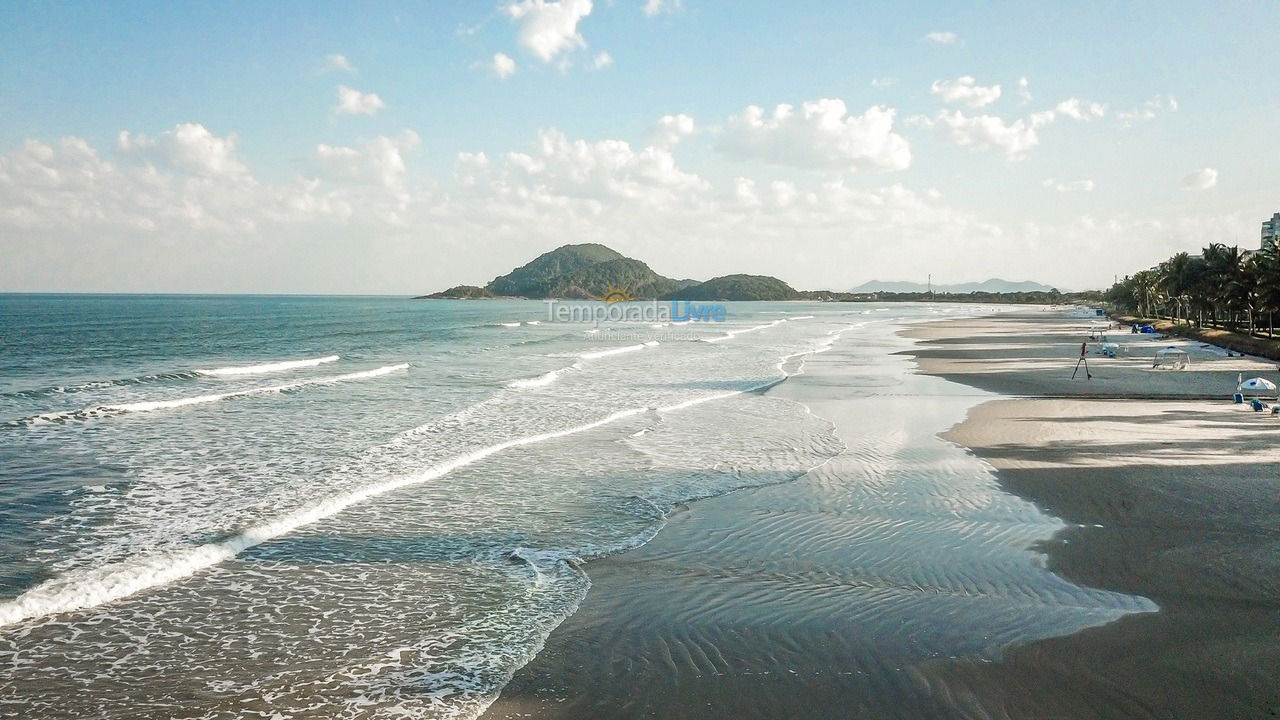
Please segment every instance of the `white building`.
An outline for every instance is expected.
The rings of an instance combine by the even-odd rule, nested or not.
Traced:
[[[1280,213],[1274,213],[1271,219],[1263,222],[1261,228],[1261,246],[1264,250],[1269,246],[1273,246],[1280,237]]]

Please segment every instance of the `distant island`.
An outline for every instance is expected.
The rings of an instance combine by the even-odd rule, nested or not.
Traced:
[[[835,302],[902,301],[1054,303],[1076,300],[1093,300],[1099,293],[1074,293],[1065,295],[1052,288],[1032,282],[1015,283],[994,279],[979,283],[938,287],[930,293],[925,285],[906,282],[868,283],[850,292],[817,291],[799,291],[776,277],[744,274],[730,274],[703,281],[669,278],[658,274],[642,261],[627,257],[601,244],[587,243],[565,245],[543,254],[528,263],[494,279],[485,286],[459,285],[414,299],[483,299],[506,298],[549,299],[604,299],[607,293],[626,293],[615,297],[632,300],[736,301],[777,301],[800,300]],[[864,289],[873,286],[884,289]]]

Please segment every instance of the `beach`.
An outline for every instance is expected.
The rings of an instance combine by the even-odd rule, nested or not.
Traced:
[[[1280,536],[1279,419],[1230,402],[1238,374],[1276,378],[1276,365],[1182,342],[1118,333],[1108,338],[1123,346],[1118,358],[1088,357],[1092,378],[1069,379],[1093,320],[1078,314],[1038,309],[913,325],[895,345],[869,348],[842,341],[767,394],[798,402],[833,425],[846,450],[795,481],[690,503],[647,546],[586,564],[592,586],[579,610],[548,636],[544,649],[512,679],[484,717],[880,717],[884,718],[1271,717],[1280,713]],[[876,383],[859,353],[893,352],[917,372]],[[1187,348],[1193,365],[1182,372],[1150,369],[1155,352],[1169,343]]]

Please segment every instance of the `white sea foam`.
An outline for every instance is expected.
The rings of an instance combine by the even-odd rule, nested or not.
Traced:
[[[124,598],[150,588],[162,586],[192,575],[231,558],[247,549],[334,515],[352,506],[402,488],[424,483],[508,449],[584,432],[646,412],[649,408],[634,408],[613,413],[595,421],[566,429],[517,438],[460,455],[415,474],[396,477],[349,492],[333,496],[266,522],[258,524],[222,541],[91,568],[50,579],[14,598],[0,603],[0,627],[30,619],[92,607]]]
[[[573,365],[551,371],[536,377],[516,380],[507,384],[507,387],[515,389],[525,389],[546,386],[558,379],[560,375],[573,370],[580,369],[580,364],[576,363]]]
[[[581,354],[579,357],[586,360],[595,359],[620,354],[642,350],[648,347],[658,346],[659,341],[649,341],[641,344],[626,346]]]
[[[110,416],[119,414],[162,410],[221,401],[229,398],[278,393],[309,386],[323,385],[383,376],[409,367],[407,362],[343,375],[303,380],[278,385],[175,399],[104,405],[76,410],[37,415],[18,422],[23,424],[37,425]]]
[[[522,324],[519,322],[511,322],[509,323],[500,323],[501,327],[514,328],[518,327]]]
[[[742,329],[727,331],[724,335],[711,338],[702,338],[703,342],[716,343],[730,340],[740,335],[765,329],[773,327],[787,321],[786,319],[780,319],[772,322]]]
[[[458,455],[419,472],[397,476],[353,490],[332,496],[248,528],[224,540],[179,550],[102,565],[52,578],[7,601],[0,602],[0,627],[30,619],[93,607],[125,598],[145,590],[178,581],[225,561],[247,549],[333,516],[349,508],[394,491],[428,482],[506,450],[582,433],[648,412],[669,413],[773,386],[790,375],[783,366],[790,359],[828,350],[837,338],[854,325],[829,333],[826,341],[811,349],[783,357],[777,363],[780,378],[750,388],[712,394],[660,407],[636,407],[615,412],[593,421],[564,429],[516,438]],[[399,365],[328,379],[329,382],[381,374],[406,367]],[[638,350],[658,343],[652,342],[607,352]],[[287,386],[256,391],[278,391]]]
[[[209,376],[232,376],[261,374],[285,371],[316,366],[327,363],[338,361],[341,357],[335,354],[323,357],[308,359],[276,362],[247,366],[235,366],[212,369],[196,370],[199,374]]]

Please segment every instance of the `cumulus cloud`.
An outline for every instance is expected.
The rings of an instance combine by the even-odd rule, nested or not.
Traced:
[[[880,106],[873,106],[860,115],[850,114],[843,100],[829,98],[803,103],[799,109],[787,104],[778,104],[770,114],[759,106],[749,106],[741,114],[729,117],[721,132],[719,149],[728,155],[759,160],[780,165],[824,168],[902,170],[910,166],[911,152],[908,141],[893,131],[896,110]]]
[[[1018,95],[1022,102],[1025,103],[1032,101],[1033,97],[1029,90],[1029,79],[1025,76],[1019,78],[1018,85]]]
[[[876,188],[804,174],[793,178],[740,176],[714,183],[677,164],[669,149],[612,139],[575,139],[549,129],[515,152],[459,154],[453,174],[432,178],[415,171],[412,151],[420,141],[411,131],[354,144],[317,147],[313,160],[293,179],[264,181],[237,155],[235,138],[192,124],[149,137],[125,132],[116,147],[96,148],[82,138],[26,142],[0,154],[0,286],[14,290],[423,292],[463,282],[481,282],[565,241],[602,241],[669,274],[709,277],[733,270],[777,275],[802,287],[850,288],[875,267],[900,266],[902,246],[927,255],[954,278],[1019,275],[1076,288],[1109,280],[1114,267],[1140,269],[1156,258],[1201,246],[1207,238],[1257,231],[1252,213],[1215,217],[1084,217],[1060,224],[994,223],[949,205],[938,193],[894,184]],[[1079,259],[1106,252],[1115,262],[1103,269]]]
[[[669,148],[675,146],[684,138],[694,133],[696,128],[694,118],[685,114],[677,114],[675,115],[666,115],[659,119],[656,126],[653,143],[656,147]]]
[[[1045,188],[1053,189],[1059,192],[1092,192],[1095,188],[1095,181],[1088,179],[1069,181],[1061,181],[1050,178],[1044,180],[1042,184]]]
[[[1189,190],[1207,190],[1217,185],[1219,174],[1217,169],[1206,167],[1192,172],[1183,177],[1181,184],[1184,189]]]
[[[652,204],[664,204],[688,193],[708,189],[709,183],[697,175],[680,169],[668,149],[655,146],[635,148],[623,140],[572,140],[560,131],[548,130],[539,133],[534,149],[529,152],[507,152],[497,161],[491,161],[486,154],[459,154],[459,179],[465,187],[488,189],[502,195],[513,193],[528,198],[565,197],[600,201],[623,199]]]
[[[933,31],[926,34],[924,38],[926,41],[941,45],[956,45],[960,43],[960,38],[956,33],[948,31]]]
[[[385,107],[383,100],[375,93],[365,93],[342,84],[337,90],[338,103],[333,109],[337,114],[352,115],[373,115]]]
[[[603,69],[612,65],[614,61],[610,53],[601,51],[592,58],[592,68],[598,70]]]
[[[936,129],[939,134],[957,145],[983,149],[995,149],[1003,152],[1011,159],[1020,159],[1040,142],[1039,131],[1060,117],[1068,117],[1082,121],[1104,116],[1106,112],[1106,105],[1081,101],[1077,98],[1070,98],[1059,103],[1052,109],[1031,113],[1026,117],[1009,121],[994,115],[966,115],[961,111],[941,111],[933,117],[916,116],[909,119],[910,123]]]
[[[880,77],[874,78],[870,81],[871,86],[877,88],[882,88],[891,86],[897,83],[895,79],[888,77]]]
[[[241,176],[248,170],[241,160],[236,157],[235,151],[237,135],[217,136],[202,125],[193,123],[182,123],[154,138],[141,134],[131,134],[123,130],[117,137],[117,148],[123,153],[134,154],[155,166],[199,176]]]
[[[917,117],[912,120],[918,124],[935,128],[941,135],[957,145],[983,149],[996,149],[1003,152],[1012,159],[1019,159],[1039,143],[1038,131],[1056,118],[1052,111],[1034,113],[1027,117],[1008,122],[998,116],[986,115],[967,116],[961,111],[940,111],[934,118]]]
[[[518,24],[517,41],[524,50],[543,62],[552,62],[558,55],[586,46],[586,42],[578,30],[579,23],[592,12],[592,0],[523,0],[504,7],[505,14]]]
[[[1001,98],[1001,85],[984,86],[978,85],[972,76],[962,76],[954,80],[944,81],[935,81],[931,87],[932,92],[945,102],[952,103],[963,103],[973,108],[979,108],[990,104]]]
[[[1073,97],[1059,103],[1054,109],[1056,113],[1070,117],[1077,120],[1087,120],[1103,117],[1106,113],[1106,105],[1094,102],[1086,102]]]
[[[514,59],[503,53],[499,52],[494,55],[491,61],[488,65],[489,69],[498,77],[504,79],[514,74],[516,70],[516,63]]]
[[[355,74],[356,69],[349,59],[345,55],[339,54],[330,54],[325,57],[324,64],[324,70],[332,72],[341,72]]]
[[[1117,117],[1120,121],[1126,127],[1154,119],[1157,115],[1163,112],[1176,112],[1179,106],[1177,100],[1172,96],[1156,95],[1145,102],[1139,107],[1117,113]]]
[[[404,155],[420,145],[420,136],[412,130],[405,130],[395,136],[379,136],[358,148],[346,146],[317,145],[316,157],[320,171],[318,176],[354,184],[375,184],[398,193],[404,191],[406,167]]]

